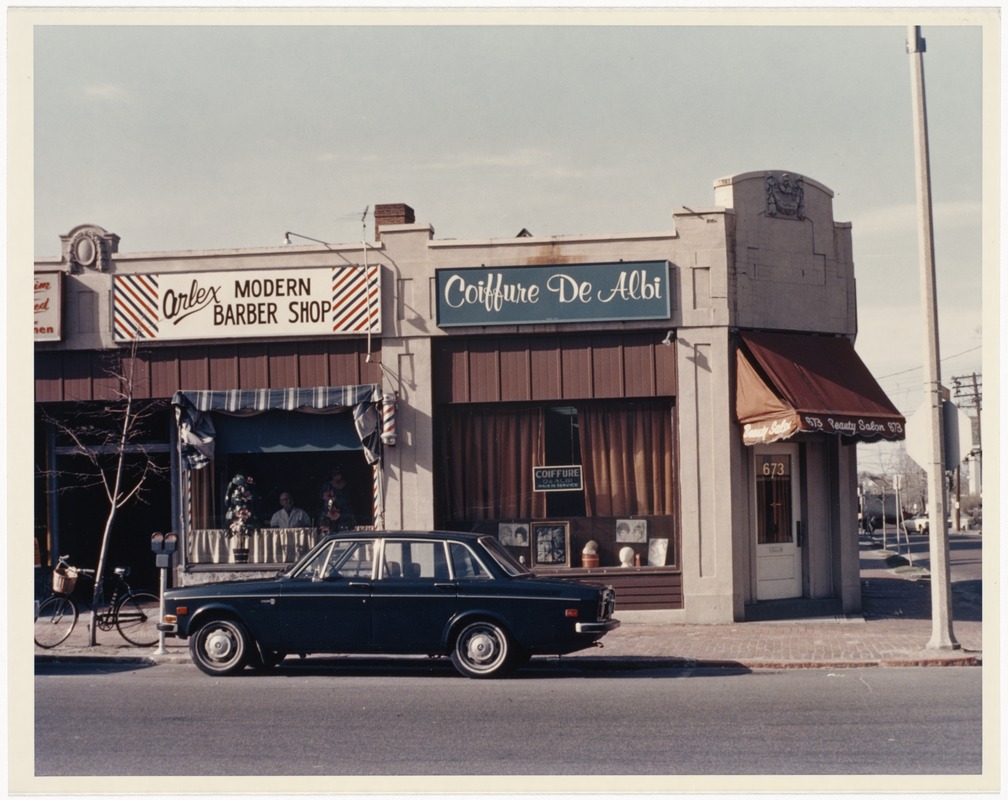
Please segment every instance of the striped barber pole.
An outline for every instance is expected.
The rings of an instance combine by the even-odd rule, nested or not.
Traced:
[[[365,332],[379,333],[381,316],[380,309],[380,290],[379,269],[378,265],[370,265],[366,267],[367,278],[365,279],[365,266],[355,266],[334,269],[332,291],[333,331],[342,333]]]
[[[396,425],[396,407],[395,396],[391,393],[384,393],[382,397],[381,414],[381,440],[385,445],[394,446],[397,440]]]
[[[159,305],[158,276],[154,274],[139,274],[137,275],[115,275],[113,297],[114,339],[118,341],[128,341],[158,338],[158,309]]]
[[[384,513],[384,503],[382,481],[381,461],[372,465],[373,477],[372,493],[373,505],[373,518],[374,522],[373,526],[375,530],[382,530],[385,524]]]

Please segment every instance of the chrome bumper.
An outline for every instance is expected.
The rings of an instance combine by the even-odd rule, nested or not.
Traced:
[[[603,634],[620,627],[620,621],[616,619],[609,619],[609,620],[594,622],[576,622],[575,629],[577,633],[592,634]]]

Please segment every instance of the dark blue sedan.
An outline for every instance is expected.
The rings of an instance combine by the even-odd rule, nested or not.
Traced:
[[[201,670],[212,675],[229,675],[246,667],[274,666],[288,654],[417,654],[448,657],[462,675],[480,678],[502,675],[537,654],[560,655],[590,647],[620,623],[612,617],[616,593],[610,586],[538,577],[520,563],[492,536],[466,533],[354,531],[327,536],[294,565],[273,579],[215,583],[168,590],[165,596],[165,618],[160,628],[170,635],[189,640],[190,655]]]

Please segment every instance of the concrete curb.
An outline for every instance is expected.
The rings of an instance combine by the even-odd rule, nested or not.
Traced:
[[[566,665],[595,670],[629,671],[649,669],[736,669],[759,670],[808,669],[837,669],[911,667],[982,667],[982,655],[964,654],[960,656],[941,657],[937,656],[909,656],[902,658],[851,660],[765,660],[697,659],[649,656],[619,656],[597,657],[572,654],[557,661],[555,656],[542,659]],[[137,655],[97,655],[65,652],[60,654],[36,654],[35,663],[112,663],[156,666],[162,664],[192,664],[189,655],[180,653]]]

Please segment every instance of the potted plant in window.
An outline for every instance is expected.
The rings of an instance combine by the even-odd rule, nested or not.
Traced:
[[[228,485],[225,496],[225,520],[227,524],[226,536],[233,541],[233,551],[235,563],[247,563],[249,553],[249,537],[258,528],[254,513],[254,478],[236,473]]]

